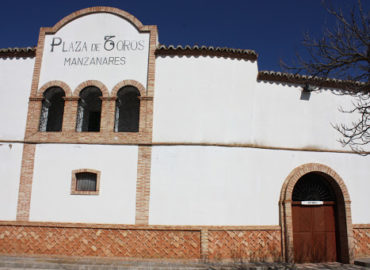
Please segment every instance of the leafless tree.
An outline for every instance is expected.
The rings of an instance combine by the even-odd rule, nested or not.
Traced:
[[[349,110],[339,109],[345,113],[359,114],[358,120],[350,124],[337,124],[333,126],[342,134],[341,144],[350,146],[355,151],[361,154],[370,154],[364,151],[366,145],[370,145],[370,24],[370,20],[369,11],[364,11],[361,1],[359,0],[350,11],[344,12],[340,9],[335,9],[330,6],[326,9],[336,20],[336,27],[325,30],[321,39],[316,39],[308,34],[304,34],[303,45],[306,52],[305,57],[297,53],[296,62],[291,66],[282,62],[282,67],[286,70],[299,74],[303,73],[314,77],[331,78],[353,81],[358,83],[350,83],[347,89],[343,89],[342,94],[349,94],[354,96],[353,108]]]

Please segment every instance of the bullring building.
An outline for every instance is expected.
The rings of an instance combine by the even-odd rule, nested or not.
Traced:
[[[338,142],[340,135],[331,125],[351,122],[358,116],[339,112],[338,107],[350,108],[352,101],[351,95],[337,95],[357,82],[312,78],[296,75],[258,70],[256,53],[250,50],[206,47],[178,47],[159,45],[157,26],[144,25],[134,16],[116,8],[95,7],[73,12],[51,27],[41,28],[37,47],[0,49],[0,254],[25,255],[116,257],[141,259],[210,260],[254,259],[304,262],[319,261],[352,262],[356,257],[370,256],[370,156],[358,155]],[[307,91],[307,85],[321,89],[313,92]]]

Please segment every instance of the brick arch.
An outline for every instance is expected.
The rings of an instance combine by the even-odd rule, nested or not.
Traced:
[[[129,13],[120,9],[111,7],[99,6],[97,7],[91,7],[83,9],[76,11],[65,17],[58,22],[52,27],[47,29],[49,34],[50,33],[55,33],[61,28],[70,22],[76,19],[90,14],[97,13],[109,13],[114,14],[127,20],[128,21],[139,30],[143,30],[143,25],[136,17]]]
[[[47,90],[52,87],[59,87],[63,89],[66,97],[70,97],[72,96],[72,92],[70,87],[65,83],[61,81],[55,80],[54,81],[50,81],[44,84],[37,92],[37,97],[39,98],[43,98],[43,93]]]
[[[142,97],[145,96],[146,92],[145,88],[142,84],[137,81],[133,80],[124,80],[115,85],[113,89],[112,90],[111,95],[112,97],[116,97],[118,92],[122,87],[129,86],[133,86],[137,88],[140,93],[141,98]]]
[[[99,88],[102,93],[102,97],[109,97],[109,93],[107,88],[102,82],[95,80],[89,80],[82,83],[77,86],[73,93],[73,96],[79,98],[79,95],[81,91],[87,87],[92,86]]]
[[[339,239],[341,250],[339,256],[343,262],[353,262],[352,224],[351,215],[351,202],[348,190],[342,178],[331,168],[325,165],[317,163],[307,163],[309,164],[304,164],[294,169],[285,180],[281,190],[279,203],[280,209],[280,221],[282,229],[282,244],[283,256],[287,262],[294,262],[293,235],[292,208],[292,194],[295,185],[302,176],[312,172],[321,174],[330,184],[337,198],[337,204],[338,228],[340,235]]]

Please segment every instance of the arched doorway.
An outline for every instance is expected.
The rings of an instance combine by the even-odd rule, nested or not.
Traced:
[[[347,263],[352,261],[352,226],[349,194],[343,181],[337,173],[330,168],[324,165],[315,163],[310,163],[298,167],[292,171],[285,181],[281,192],[280,201],[280,218],[282,229],[282,235],[283,255],[286,261],[293,262],[339,261]]]
[[[311,172],[301,177],[295,185],[293,190],[292,201],[293,240],[294,252],[295,261],[300,263],[307,262],[329,262],[338,260],[338,254],[337,249],[340,250],[340,242],[337,238],[338,234],[336,211],[336,198],[333,190],[328,182],[326,181],[324,176],[317,173]]]

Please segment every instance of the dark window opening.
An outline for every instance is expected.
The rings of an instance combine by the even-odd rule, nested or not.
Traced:
[[[115,123],[115,132],[138,132],[139,130],[140,101],[139,96],[140,98],[140,93],[136,87],[130,86],[125,86],[118,91],[117,96],[116,106]]]
[[[52,87],[47,90],[43,93],[44,98],[42,103],[42,107],[40,119],[40,123],[39,130],[42,131],[61,131],[62,129],[63,118],[64,108],[64,101],[63,97],[65,96],[64,90],[59,87]]]
[[[76,173],[76,191],[96,191],[97,176],[95,173],[83,172],[81,173]]]
[[[81,91],[80,96],[78,107],[77,119],[76,130],[79,132],[100,132],[101,108],[102,104],[101,98],[102,94],[100,90],[95,87],[88,87]]]
[[[330,185],[326,179],[321,175],[317,173],[308,173],[300,178],[294,187],[292,197],[293,201],[335,201],[335,195]]]

